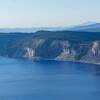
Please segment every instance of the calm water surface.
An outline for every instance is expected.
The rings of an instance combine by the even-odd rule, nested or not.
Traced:
[[[24,60],[19,60],[4,58],[0,57],[0,100],[100,100],[100,66],[90,64],[86,64],[67,62],[47,61],[43,61],[35,62]]]

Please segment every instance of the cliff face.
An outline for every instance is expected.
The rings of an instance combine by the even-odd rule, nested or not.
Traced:
[[[75,55],[76,57],[77,55],[76,51],[78,51],[74,49],[69,42],[70,41],[65,40],[67,41],[61,41],[62,51],[56,58],[56,60],[74,60],[75,59]]]
[[[31,47],[26,47],[25,46],[26,50],[24,49],[20,52],[24,52],[23,56],[21,57],[25,58],[24,57],[28,59],[35,60],[53,60],[68,61],[66,60],[70,61],[68,60],[75,61],[80,61],[94,63],[99,63],[100,61],[100,42],[98,41],[89,42],[85,43],[84,42],[82,43],[74,43],[67,40],[37,40],[36,44],[38,45],[35,45]],[[35,43],[35,42],[36,41],[32,42]],[[42,42],[40,42],[38,41],[41,41]],[[37,42],[38,42],[40,43],[38,43]]]
[[[84,61],[96,63],[100,63],[100,41],[94,41],[92,44],[91,48],[90,48],[84,57],[82,57],[83,62]]]
[[[99,33],[89,33],[67,32],[39,32],[35,34],[15,34],[1,34],[0,37],[0,56],[5,56],[15,58],[25,58],[31,60],[51,60],[72,61],[79,61],[93,63],[100,63],[100,37]],[[98,35],[97,37],[94,35]]]

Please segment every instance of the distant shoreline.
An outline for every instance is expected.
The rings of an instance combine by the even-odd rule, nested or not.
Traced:
[[[36,59],[31,59],[23,58],[9,57],[7,56],[3,57],[5,56],[0,56],[2,58],[6,58],[14,60],[24,60],[36,62],[41,61],[51,61],[64,62],[71,62],[75,63],[88,64],[96,65],[100,65],[100,63],[93,63],[88,61],[76,60],[62,60],[48,59],[41,59],[43,58],[39,59],[40,58]]]
[[[93,63],[88,61],[76,60],[61,60],[49,59],[35,59],[33,60],[34,59],[30,60],[35,62],[36,61],[51,61],[64,62],[69,62],[78,63],[87,64],[100,65],[100,63]],[[27,60],[29,60],[28,58]]]

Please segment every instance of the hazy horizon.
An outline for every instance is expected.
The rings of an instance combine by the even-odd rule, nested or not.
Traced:
[[[74,0],[76,1],[70,0],[8,0],[0,0],[0,13],[1,11],[0,20],[0,28],[23,28],[40,27],[68,27],[83,23],[91,21],[96,22],[100,22],[100,1],[98,0]]]

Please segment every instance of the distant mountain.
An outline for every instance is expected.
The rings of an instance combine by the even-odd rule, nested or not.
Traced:
[[[38,31],[44,30],[45,31],[56,31],[65,30],[67,28],[59,27],[35,27],[31,28],[0,28],[0,33],[12,33],[16,32],[27,33],[32,33]]]
[[[86,23],[82,23],[76,26],[85,26],[95,24],[97,24],[97,22],[84,22]]]
[[[91,23],[93,24],[86,23],[88,24],[84,24],[70,28],[69,30],[76,31],[81,31],[94,32],[100,32],[100,23]]]
[[[39,31],[67,31],[65,30],[70,31],[79,31],[92,32],[100,32],[100,23],[92,22],[87,22],[73,27],[66,27],[68,26],[64,27],[39,27],[25,28],[0,28],[0,33],[13,33],[17,32],[22,33],[33,33]]]

